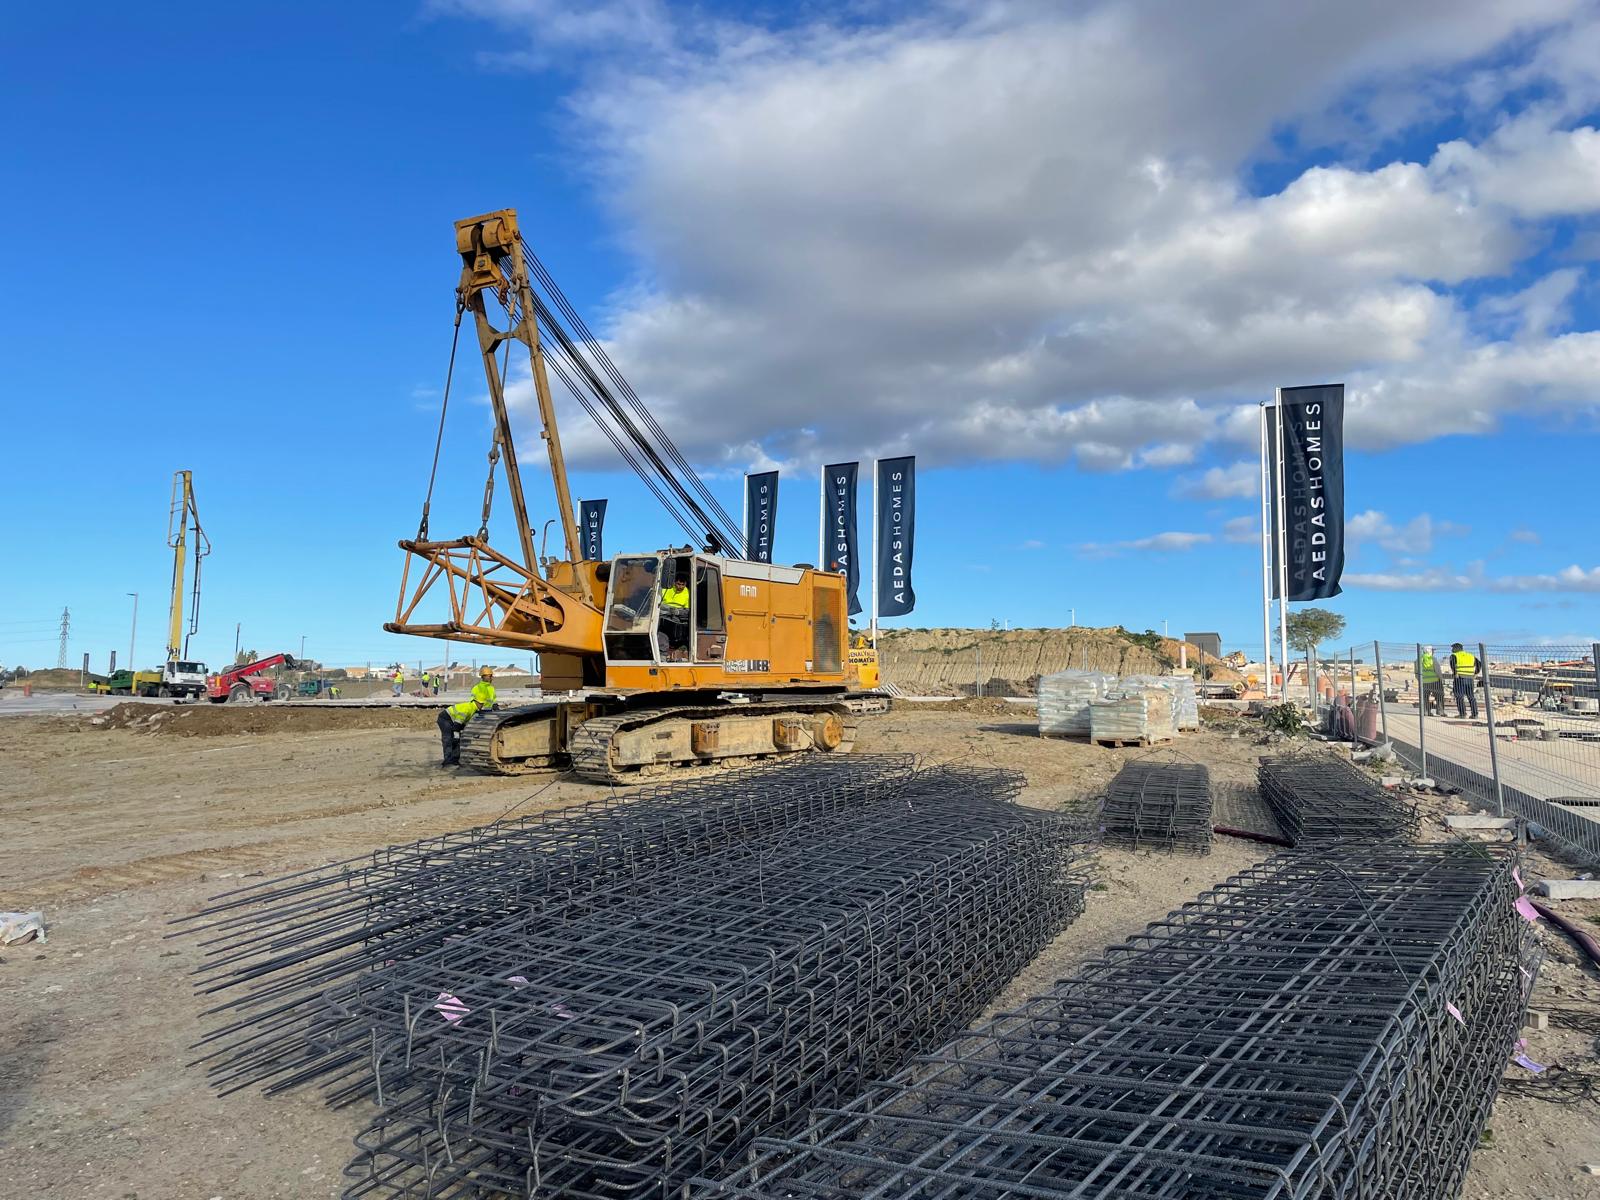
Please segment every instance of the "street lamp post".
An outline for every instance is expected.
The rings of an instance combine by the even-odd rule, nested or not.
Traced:
[[[128,669],[132,671],[137,670],[134,657],[136,638],[138,602],[138,592],[125,593],[134,599],[128,662]]]
[[[305,654],[305,646],[306,636],[302,634],[300,648],[300,658],[303,662]]]

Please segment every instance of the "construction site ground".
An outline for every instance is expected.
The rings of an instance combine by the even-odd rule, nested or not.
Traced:
[[[141,708],[129,714],[18,717],[0,722],[0,909],[43,909],[50,940],[0,949],[0,1196],[134,1199],[336,1197],[362,1114],[327,1110],[313,1091],[270,1099],[249,1092],[218,1099],[189,1061],[188,1046],[202,1028],[188,976],[200,953],[192,940],[167,938],[170,923],[226,889],[392,844],[593,798],[593,786],[552,775],[499,779],[440,770],[432,711]],[[1024,802],[1043,807],[1073,806],[1097,792],[1125,761],[1149,752],[1037,738],[1029,711],[996,700],[901,708],[864,722],[859,750],[916,752],[930,762],[967,758],[1022,770],[1030,780]],[[1103,850],[1086,912],[1015,980],[994,1007],[1012,1004],[1229,875],[1276,852],[1269,846],[1219,837],[1209,857]],[[1472,1168],[1465,1196],[1549,1200],[1600,1194],[1583,1165],[1600,1160],[1600,1102],[1593,1095],[1562,1105],[1527,1096],[1501,1096]],[[1600,977],[1558,932],[1540,928],[1546,955],[1533,1005],[1600,1016]],[[1263,747],[1254,722],[1231,718],[1176,742],[1176,751],[1208,765],[1217,784],[1248,785]],[[1595,1034],[1554,1025],[1526,1035],[1531,1058],[1576,1072],[1600,1073]],[[1445,837],[1438,816],[1466,808],[1454,798],[1422,800],[1429,836]],[[1533,850],[1528,865],[1534,876],[1570,877],[1578,872]],[[1600,930],[1600,903],[1574,902],[1561,909]]]

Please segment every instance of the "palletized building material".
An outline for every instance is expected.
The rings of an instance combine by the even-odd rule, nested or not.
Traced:
[[[1198,695],[1195,677],[1191,674],[1176,673],[1163,677],[1178,694],[1178,729],[1188,731],[1200,729],[1200,721],[1198,709]]]
[[[1037,689],[1039,725],[1041,736],[1088,736],[1090,732],[1089,703],[1104,696],[1116,676],[1098,672],[1068,670],[1041,677]]]
[[[1013,1012],[921,1059],[843,1107],[821,1107],[807,1130],[792,1139],[758,1141],[747,1164],[731,1176],[698,1179],[693,1200],[1264,1200],[1450,1200],[1458,1194],[1515,1040],[1537,964],[1528,925],[1517,912],[1512,857],[1453,843],[1424,846],[1381,845],[1314,855],[1290,852],[1229,881]]]
[[[1294,845],[1317,845],[1345,841],[1412,839],[1417,835],[1419,822],[1416,805],[1406,804],[1357,767],[1333,756],[1305,754],[1262,759],[1258,767],[1259,790],[1273,810],[1285,834]]]
[[[1171,740],[1176,734],[1173,718],[1173,693],[1161,687],[1120,687],[1101,699],[1090,703],[1090,737],[1093,742],[1129,745],[1145,745]]]
[[[1212,839],[1212,802],[1209,770],[1199,763],[1141,760],[1126,764],[1107,788],[1101,809],[1106,843],[1133,849],[1183,849],[1205,854],[1210,852]]]
[[[888,1071],[959,1030],[1082,906],[1088,823],[1014,805],[1022,777],[992,768],[946,767],[927,770],[858,808],[796,823],[777,834],[690,857],[465,935],[422,956],[373,971],[331,994],[318,1040],[334,1053],[365,1047],[374,1074],[360,1093],[380,1105],[350,1171],[349,1196],[672,1197],[693,1173],[716,1168],[760,1133],[793,1130],[811,1107],[841,1100],[875,1072]]]

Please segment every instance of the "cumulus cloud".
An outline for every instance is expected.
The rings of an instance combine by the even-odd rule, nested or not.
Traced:
[[[1542,542],[1541,535],[1533,530],[1525,528],[1519,528],[1514,530],[1509,534],[1509,538],[1512,542],[1536,545]]]
[[[1228,519],[1223,525],[1223,537],[1227,542],[1242,544],[1259,544],[1261,540],[1261,526],[1259,517],[1241,516]]]
[[[1257,497],[1260,492],[1260,462],[1240,461],[1225,467],[1211,467],[1202,474],[1182,479],[1175,488],[1177,494],[1184,497],[1213,500]]]
[[[1396,555],[1427,555],[1433,550],[1435,538],[1446,536],[1461,536],[1471,532],[1468,526],[1434,518],[1425,512],[1397,527],[1382,511],[1367,510],[1346,519],[1346,538],[1352,543],[1373,542]]]
[[[1514,287],[1476,326],[1461,285],[1511,277],[1537,243],[1532,222],[1597,208],[1594,130],[1570,126],[1582,108],[1549,101],[1510,122],[1455,138],[1425,162],[1344,160],[1306,169],[1266,196],[1239,183],[1264,145],[1286,128],[1342,148],[1469,103],[1488,110],[1512,88],[1538,86],[1546,97],[1579,97],[1595,68],[1555,43],[1582,43],[1594,24],[1581,0],[1460,0],[1309,7],[1247,2],[1204,9],[1109,3],[934,8],[914,17],[862,15],[768,27],[673,15],[644,0],[569,11],[544,0],[451,0],[446,8],[526,32],[530,63],[559,50],[603,46],[610,30],[627,27],[624,52],[590,72],[570,102],[639,274],[600,321],[616,360],[698,462],[736,464],[754,452],[777,464],[914,450],[928,463],[1024,460],[1102,470],[1182,466],[1210,442],[1254,439],[1254,402],[1279,384],[1341,377],[1351,384],[1347,441],[1356,449],[1493,429],[1511,404],[1547,414],[1592,409],[1600,333],[1564,332],[1566,277]]]
[[[1349,586],[1385,591],[1477,591],[1495,593],[1549,592],[1600,593],[1600,566],[1585,569],[1577,565],[1571,565],[1555,572],[1526,575],[1489,576],[1480,562],[1470,564],[1464,572],[1454,572],[1442,567],[1408,573],[1354,573],[1343,576],[1343,583]]]
[[[1080,544],[1079,551],[1087,555],[1103,557],[1110,556],[1122,551],[1173,552],[1185,552],[1214,541],[1212,534],[1201,532],[1168,531],[1137,539],[1105,543],[1088,542]]]

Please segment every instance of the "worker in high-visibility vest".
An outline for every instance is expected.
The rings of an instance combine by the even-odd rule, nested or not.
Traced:
[[[492,668],[485,666],[480,672],[480,682],[474,685],[470,699],[442,708],[437,720],[442,742],[442,768],[459,765],[461,732],[473,717],[496,706],[496,696]]]
[[[1453,677],[1453,694],[1458,711],[1458,718],[1465,719],[1468,715],[1468,705],[1470,701],[1471,718],[1477,720],[1478,710],[1475,690],[1481,665],[1475,656],[1464,649],[1461,643],[1453,643],[1450,661]]]
[[[404,677],[403,670],[397,668],[392,678],[392,689],[393,695],[397,697],[402,694]]]
[[[690,596],[688,587],[681,579],[674,577],[671,581],[664,583],[661,592],[661,627],[667,653],[671,658],[674,651],[681,651],[686,659],[689,640],[689,610]]]
[[[1423,646],[1418,666],[1421,700],[1425,715],[1433,715],[1442,716],[1444,699],[1443,684],[1433,646]]]

